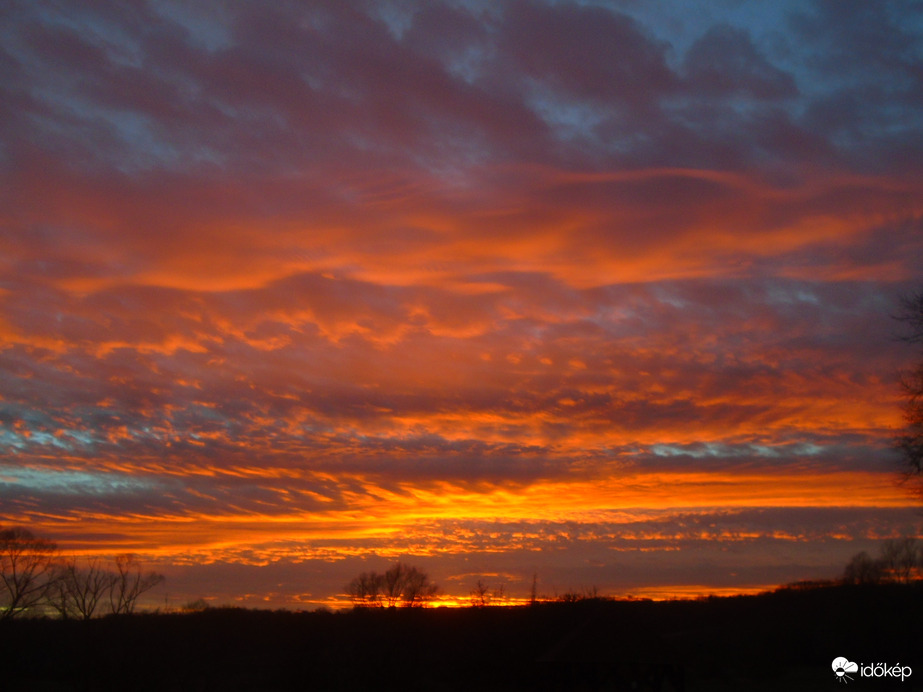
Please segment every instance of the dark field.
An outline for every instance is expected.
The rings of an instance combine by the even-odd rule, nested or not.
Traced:
[[[923,584],[782,590],[759,596],[668,602],[590,600],[515,608],[380,610],[304,613],[217,609],[194,613],[109,617],[91,621],[21,620],[0,623],[0,690],[37,692],[184,690],[260,691],[303,690],[663,690],[903,690],[923,689]],[[840,655],[856,662],[911,666],[913,673],[909,679],[854,677],[847,687],[839,685],[830,663]]]

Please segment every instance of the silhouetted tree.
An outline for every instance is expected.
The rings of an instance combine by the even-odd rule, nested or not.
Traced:
[[[601,598],[597,587],[594,585],[579,591],[571,590],[566,592],[558,597],[558,600],[564,602],[576,602],[590,600],[597,600]]]
[[[438,593],[438,586],[431,582],[428,575],[414,567],[409,567],[398,561],[383,574],[372,572],[364,572],[352,580],[345,588],[347,594],[356,606],[382,606],[395,607],[398,603],[411,607],[423,605]]]
[[[470,592],[471,602],[474,607],[483,607],[488,605],[491,597],[489,587],[483,580],[479,579],[474,589]]]
[[[916,578],[923,563],[923,549],[919,548],[916,539],[911,536],[886,540],[881,546],[879,558],[874,559],[864,551],[854,555],[844,570],[843,582],[855,584],[868,584],[886,582],[908,582]]]
[[[387,570],[382,578],[382,596],[385,602],[388,607],[394,607],[400,599],[403,591],[403,583],[405,568],[401,562],[398,562]]]
[[[503,599],[505,591],[503,584],[492,590],[487,583],[479,579],[475,587],[470,593],[471,604],[475,607],[485,607],[495,600]]]
[[[109,600],[112,613],[117,614],[130,614],[134,612],[139,597],[165,581],[164,576],[152,571],[145,574],[135,556],[128,554],[116,556],[115,563],[116,571],[114,581]]]
[[[48,596],[49,604],[64,618],[91,619],[105,602],[115,585],[118,577],[114,572],[104,569],[96,558],[88,560],[86,568],[82,569],[78,566],[77,560],[74,558],[58,566]]]
[[[889,539],[883,544],[881,554],[881,562],[891,580],[899,582],[909,582],[914,577],[916,570],[920,563],[919,555],[915,538],[909,537],[905,537],[897,539]]]
[[[189,601],[181,607],[181,611],[187,613],[203,612],[209,609],[210,607],[207,601],[203,598],[199,598],[194,600]]]
[[[923,351],[919,360],[913,368],[904,372],[901,379],[905,396],[904,409],[904,426],[902,434],[898,436],[896,443],[904,459],[906,475],[918,481],[923,477]],[[923,291],[903,299],[902,304],[902,312],[896,318],[908,326],[908,332],[901,338],[906,342],[915,345],[923,344]],[[923,486],[917,488],[923,495]]]
[[[843,581],[850,584],[876,584],[882,582],[884,571],[881,561],[873,559],[866,551],[862,551],[854,555],[844,570]]]
[[[345,588],[347,594],[356,606],[367,607],[380,607],[382,604],[382,591],[384,576],[375,572],[363,572],[352,580]]]
[[[54,542],[37,537],[25,528],[16,527],[0,530],[0,620],[12,618],[36,608],[44,603],[53,582],[57,547]]]
[[[427,574],[418,570],[414,567],[405,568],[404,567],[403,586],[401,594],[404,605],[408,607],[417,607],[423,605],[434,597],[438,592],[438,587],[435,583],[431,582]]]

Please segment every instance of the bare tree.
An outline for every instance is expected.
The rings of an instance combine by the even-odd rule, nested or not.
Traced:
[[[0,531],[0,620],[11,618],[30,611],[41,605],[45,600],[53,580],[57,547],[54,542],[37,537],[25,528],[15,527]]]
[[[53,608],[64,618],[91,619],[98,611],[106,597],[110,597],[117,580],[117,574],[103,568],[96,558],[88,560],[86,568],[82,569],[78,566],[76,557],[58,566],[49,595],[49,601]]]
[[[474,607],[484,607],[488,605],[491,597],[489,587],[483,580],[479,579],[474,589],[470,592],[471,602]]]
[[[492,591],[487,583],[479,579],[475,587],[470,593],[471,602],[473,607],[485,607],[495,600],[500,600],[504,598],[505,590],[502,584]]]
[[[397,562],[384,573],[382,581],[382,595],[388,607],[393,607],[400,601],[403,590],[405,567],[401,562]]]
[[[843,581],[850,584],[876,584],[882,581],[884,574],[883,566],[881,560],[874,560],[866,551],[862,551],[854,555],[844,570]]]
[[[595,584],[590,587],[586,587],[581,590],[570,590],[558,597],[558,600],[571,603],[576,602],[592,600],[599,600],[604,598],[600,596],[598,588]]]
[[[894,539],[888,539],[881,545],[879,558],[874,559],[865,551],[855,554],[844,570],[843,581],[852,584],[875,584],[885,582],[909,582],[918,577],[923,564],[923,550],[913,536]]]
[[[363,572],[352,580],[346,587],[346,592],[356,606],[369,607],[375,606],[380,607],[382,603],[383,576],[375,572]]]
[[[428,575],[414,567],[409,567],[398,561],[383,574],[372,572],[364,572],[352,580],[345,588],[347,594],[356,606],[380,606],[385,605],[391,609],[400,603],[410,607],[423,605],[438,593],[438,586],[431,582]]]
[[[203,612],[209,609],[210,607],[207,601],[203,598],[199,598],[194,600],[189,601],[179,609],[185,613],[192,613]]]
[[[115,562],[116,572],[109,599],[112,613],[117,614],[130,614],[134,612],[139,597],[165,581],[164,576],[152,571],[145,574],[135,556],[128,554],[116,556]]]
[[[897,539],[889,539],[883,544],[881,552],[881,562],[890,579],[899,582],[908,582],[912,580],[919,564],[918,552],[915,537],[904,537]]]
[[[404,568],[404,573],[402,593],[402,599],[405,606],[410,607],[418,607],[423,605],[434,597],[438,592],[438,587],[435,583],[431,582],[427,574],[418,570],[414,567]]]

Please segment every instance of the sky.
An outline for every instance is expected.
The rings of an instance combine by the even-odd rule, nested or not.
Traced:
[[[157,598],[171,606],[201,597],[212,603],[297,609],[344,604],[343,587],[354,575],[402,560],[430,573],[448,601],[466,597],[479,579],[515,598],[579,590],[642,597],[751,592],[798,580],[836,578],[852,555],[898,535],[921,535],[920,501],[901,486],[892,439],[902,424],[899,373],[919,355],[897,338],[900,299],[923,284],[923,4],[898,0],[531,1],[91,2],[12,0],[0,8],[0,525],[24,525],[72,555],[106,557],[129,551],[168,578]]]

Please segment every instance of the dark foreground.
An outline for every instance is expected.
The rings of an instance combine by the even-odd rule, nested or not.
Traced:
[[[923,690],[923,584],[909,586],[841,587],[781,591],[760,596],[677,602],[618,602],[595,600],[517,608],[380,610],[339,613],[301,613],[216,609],[195,613],[110,617],[88,622],[33,620],[0,622],[0,689],[12,692],[161,691],[404,690],[658,690],[665,692],[701,690]],[[855,662],[911,666],[913,674],[907,679],[854,677],[847,687],[841,686],[830,664],[839,655]]]

